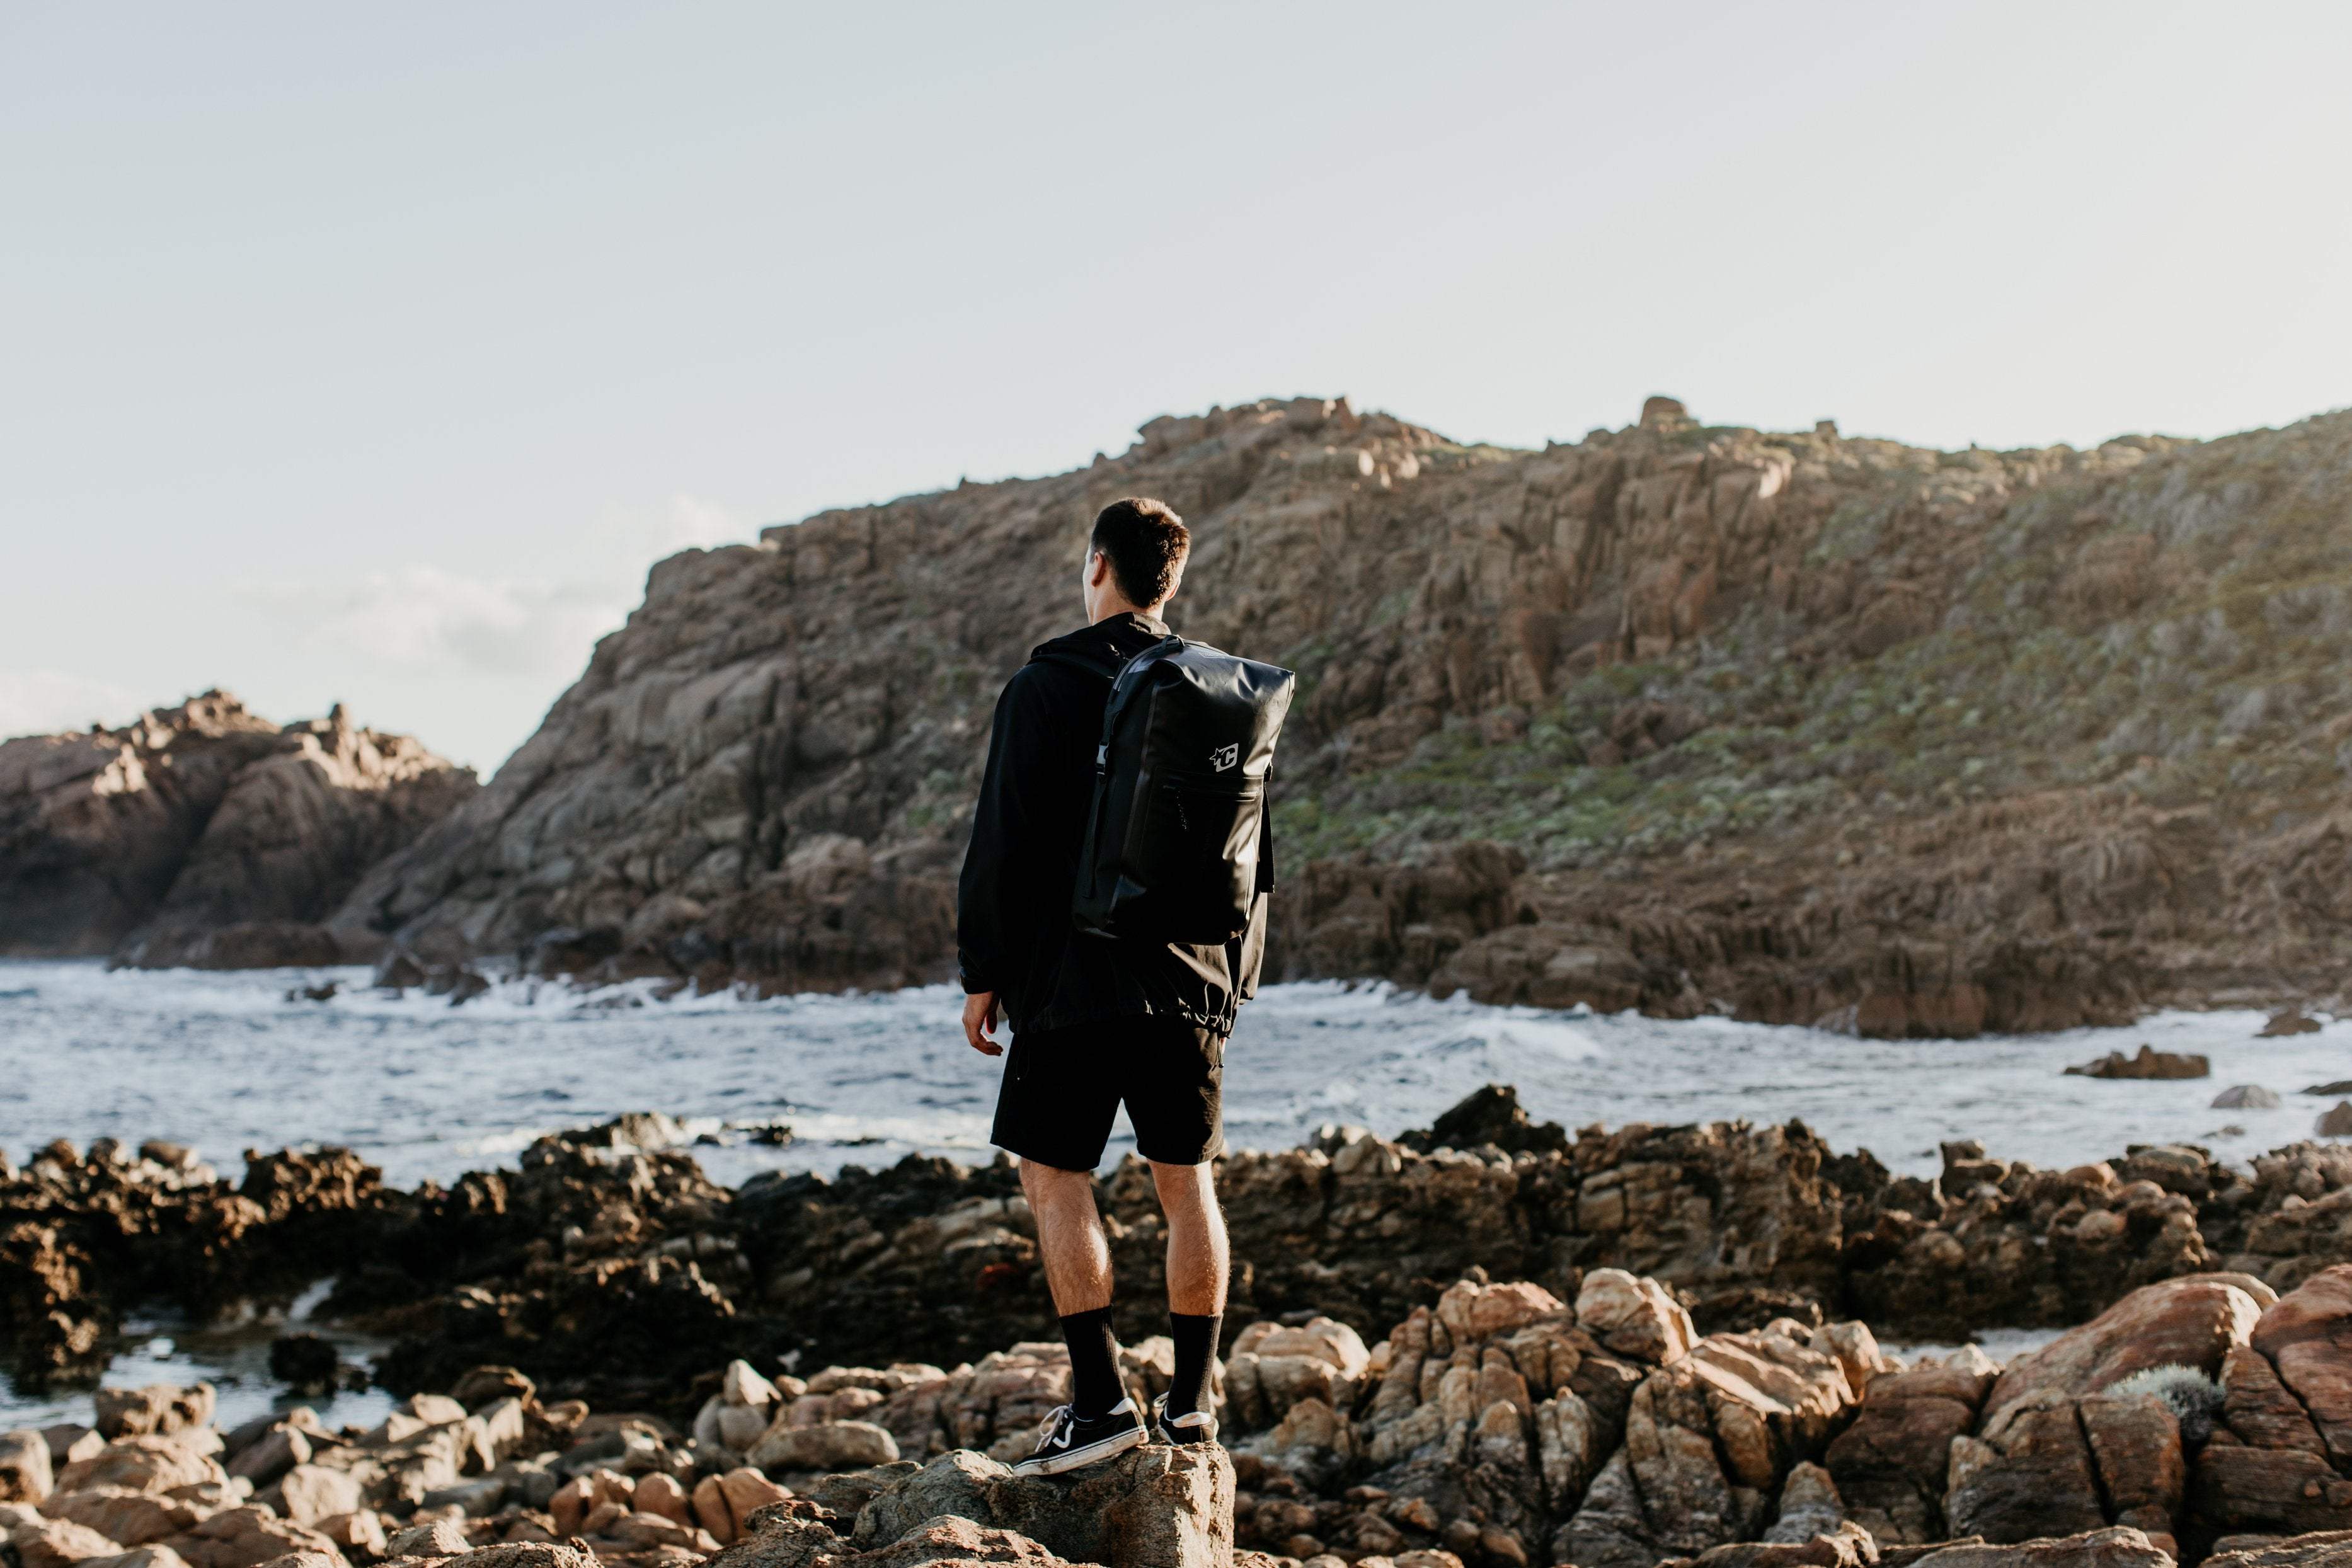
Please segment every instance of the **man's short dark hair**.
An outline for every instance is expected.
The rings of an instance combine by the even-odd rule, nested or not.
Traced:
[[[1129,497],[1114,502],[1100,512],[1094,524],[1089,549],[1107,557],[1119,592],[1135,606],[1148,607],[1164,601],[1174,589],[1178,569],[1190,550],[1190,532],[1181,518],[1163,501],[1144,497]]]

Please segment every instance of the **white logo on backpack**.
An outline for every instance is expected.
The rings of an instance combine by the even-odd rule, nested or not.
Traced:
[[[1211,758],[1213,770],[1220,772],[1226,770],[1236,765],[1238,758],[1238,743],[1220,747],[1213,753]]]

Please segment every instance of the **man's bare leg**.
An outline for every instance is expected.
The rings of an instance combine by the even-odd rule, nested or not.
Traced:
[[[1219,1315],[1223,1310],[1230,1272],[1228,1236],[1214,1190],[1213,1165],[1174,1166],[1152,1162],[1150,1167],[1168,1229],[1167,1287],[1171,1312],[1195,1316]]]
[[[1024,1159],[1020,1166],[1022,1184],[1034,1219],[1042,1260],[1055,1312],[1063,1317],[1108,1307],[1112,1296],[1113,1276],[1108,1240],[1095,1199],[1092,1173],[1062,1169]]]
[[[1229,1239],[1214,1191],[1213,1165],[1174,1166],[1151,1162],[1151,1171],[1168,1229],[1167,1284],[1172,1337],[1175,1347],[1175,1373],[1164,1414],[1172,1425],[1178,1417],[1211,1412],[1211,1383],[1230,1271]],[[1181,1437],[1195,1430],[1205,1436],[1213,1428],[1171,1426],[1171,1435]]]
[[[1090,1172],[1066,1170],[1024,1159],[1020,1165],[1023,1186],[1033,1213],[1048,1287],[1068,1346],[1072,1369],[1071,1406],[1080,1418],[1095,1418],[1109,1412],[1129,1396],[1118,1369],[1117,1344],[1110,1323],[1113,1277],[1108,1241],[1096,1203]]]

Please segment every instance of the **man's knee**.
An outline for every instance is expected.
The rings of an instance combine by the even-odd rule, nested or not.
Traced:
[[[1195,1166],[1178,1166],[1149,1161],[1163,1211],[1172,1214],[1182,1212],[1215,1213],[1217,1209],[1213,1164],[1205,1163]]]
[[[1045,1206],[1058,1207],[1076,1204],[1083,1199],[1091,1206],[1093,1181],[1092,1172],[1069,1170],[1023,1158],[1019,1166],[1021,1182],[1034,1209]]]

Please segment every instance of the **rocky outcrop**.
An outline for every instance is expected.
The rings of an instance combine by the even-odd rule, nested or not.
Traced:
[[[1125,493],[1166,496],[1196,530],[1179,629],[1299,670],[1277,789],[1286,873],[1276,925],[1280,974],[1370,976],[1491,999],[1833,1024],[1873,1035],[1958,1035],[2125,1019],[2151,1005],[2338,990],[2351,828],[2339,794],[2352,716],[2329,673],[2352,655],[2352,585],[2326,545],[2352,481],[2352,414],[2202,444],[2131,437],[2089,450],[1937,453],[1837,434],[1706,426],[1662,399],[1633,426],[1535,452],[1463,444],[1340,401],[1299,397],[1152,421],[1131,449],[1077,471],[839,510],[655,566],[642,603],[488,790],[369,877],[336,921],[355,940],[399,939],[437,961],[488,955],[593,979],[646,974],[779,988],[895,985],[947,972],[950,891],[995,690],[1033,644],[1069,625],[1067,573],[1096,508]],[[2207,804],[2226,776],[2233,809]]]
[[[213,690],[172,709],[157,709],[121,730],[13,739],[0,745],[0,956],[115,954],[131,964],[231,967],[343,962],[347,946],[323,926],[366,872],[474,793],[473,774],[431,754],[413,739],[353,727],[339,706],[326,718],[280,727],[255,716],[234,696]]]

